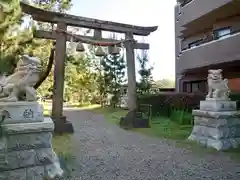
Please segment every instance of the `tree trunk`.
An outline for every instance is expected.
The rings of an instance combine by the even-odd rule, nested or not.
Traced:
[[[53,65],[54,59],[54,57],[55,47],[52,47],[49,58],[48,65],[46,70],[42,75],[39,80],[35,85],[34,88],[37,89],[46,79],[49,75],[51,71]]]

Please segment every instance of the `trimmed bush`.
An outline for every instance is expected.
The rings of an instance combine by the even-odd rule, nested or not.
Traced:
[[[148,104],[152,105],[152,115],[155,116],[161,116],[170,117],[171,113],[173,109],[182,110],[187,112],[191,112],[194,109],[198,108],[200,100],[204,100],[205,96],[201,94],[185,93],[167,92],[163,92],[155,95],[149,95],[139,96],[138,99],[138,104]]]
[[[230,95],[230,99],[237,102],[237,106],[239,110],[240,108],[240,93],[233,93]]]
[[[193,123],[193,117],[191,113],[189,112],[187,112],[183,110],[172,109],[170,117],[171,121],[172,121],[181,125],[192,125]]]
[[[162,92],[158,94],[156,94],[142,95],[138,97],[138,104],[148,104],[152,106],[152,116],[161,116],[170,117],[174,111],[182,111],[186,112],[191,113],[193,109],[195,109],[199,108],[200,102],[200,101],[205,99],[205,94],[187,93],[166,92]],[[233,93],[230,95],[230,99],[234,101],[237,101],[237,106],[239,110],[240,107],[240,94],[238,93]]]

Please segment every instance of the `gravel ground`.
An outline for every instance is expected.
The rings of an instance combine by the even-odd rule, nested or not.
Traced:
[[[240,180],[240,163],[232,160],[226,154],[220,153],[192,152],[190,148],[182,148],[176,147],[173,141],[157,139],[133,132],[125,131],[114,124],[106,123],[101,115],[94,114],[88,111],[73,110],[73,111],[68,110],[64,113],[73,124],[75,129],[75,132],[73,136],[74,148],[76,159],[74,165],[74,170],[72,174],[71,180],[145,180],[224,180]]]

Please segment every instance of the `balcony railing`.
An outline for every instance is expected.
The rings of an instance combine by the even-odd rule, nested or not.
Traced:
[[[201,45],[203,45],[209,42],[218,40],[224,37],[230,36],[236,34],[240,32],[240,29],[236,29],[238,30],[231,31],[231,33],[225,34],[221,36],[217,36],[213,33],[211,34],[213,35],[205,39],[199,40],[195,45],[195,47],[187,47],[182,49],[182,52],[190,49],[196,48]]]
[[[179,2],[181,7],[183,7],[192,1],[194,0],[178,0],[178,2]]]
[[[240,56],[239,50],[240,44],[240,32],[238,31],[234,31],[236,32],[232,32],[230,36],[225,36],[225,38],[222,38],[215,40],[210,41],[206,43],[200,44],[197,47],[189,49],[182,51],[181,56],[179,53],[179,57],[176,61],[176,72],[177,74],[181,74],[188,71],[194,72],[194,70],[199,68],[203,70],[204,68],[209,67],[212,65],[219,65],[220,68],[222,63],[223,64],[234,63],[234,61],[238,61],[239,64]]]

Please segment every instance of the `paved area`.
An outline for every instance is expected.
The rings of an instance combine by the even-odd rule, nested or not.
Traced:
[[[71,180],[143,180],[240,180],[240,163],[232,160],[226,154],[220,153],[215,154],[203,152],[192,152],[191,149],[178,148],[173,141],[161,140],[143,135],[138,133],[127,131],[120,129],[117,125],[106,123],[101,115],[94,114],[88,111],[72,110],[74,111],[66,110],[65,114],[73,124],[75,129],[75,132],[73,136],[74,150],[76,157],[76,161],[74,165],[76,171],[73,171]]]

